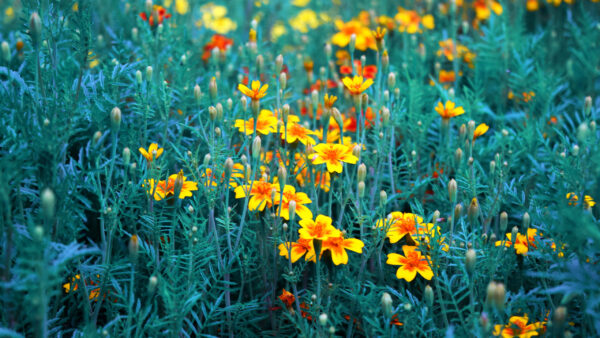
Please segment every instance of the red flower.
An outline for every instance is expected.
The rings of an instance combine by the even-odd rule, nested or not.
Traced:
[[[211,39],[203,48],[204,52],[202,56],[203,61],[207,61],[211,56],[211,54],[214,48],[218,48],[222,52],[226,51],[227,47],[233,45],[233,40],[219,34],[214,34]]]
[[[159,23],[157,24],[162,24],[164,19],[167,19],[171,17],[171,14],[167,13],[166,9],[163,7],[158,5],[154,5],[153,7],[152,14],[151,12],[148,18],[148,16],[145,12],[141,12],[139,15],[142,20],[144,21],[148,21],[150,26],[154,26],[157,21]]]

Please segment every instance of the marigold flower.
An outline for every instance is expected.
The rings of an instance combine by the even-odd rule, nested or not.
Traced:
[[[487,124],[483,123],[481,124],[479,124],[476,128],[473,135],[473,142],[479,137],[483,135],[489,130],[489,126]]]
[[[321,143],[313,147],[315,154],[311,156],[313,164],[316,165],[326,163],[328,172],[334,172],[341,173],[343,169],[342,161],[343,162],[354,164],[358,161],[358,158],[352,154],[352,149],[344,145],[327,143]]]
[[[545,322],[539,322],[528,324],[528,318],[526,314],[522,317],[518,316],[511,316],[508,324],[504,326],[500,324],[496,325],[493,332],[494,336],[500,336],[504,338],[511,338],[515,337],[524,338],[528,338],[534,336],[538,336],[545,328]]]
[[[381,41],[385,36],[387,32],[387,29],[385,28],[377,27],[375,31],[374,29],[372,32],[373,37],[378,41]]]
[[[346,23],[341,20],[336,20],[335,25],[339,32],[334,35],[331,40],[332,43],[340,47],[346,47],[350,43],[352,35],[354,34],[356,38],[355,44],[355,48],[362,51],[366,50],[368,48],[375,50],[376,48],[376,42],[372,35],[371,30],[360,22],[356,20],[352,20]]]
[[[249,195],[250,197],[248,204],[248,208],[252,211],[256,210],[263,211],[266,207],[270,207],[273,203],[271,196],[272,196],[272,191],[277,189],[277,186],[271,183],[264,181],[252,181],[248,184],[238,186],[235,190],[236,198],[244,198]]]
[[[309,239],[325,240],[331,237],[339,237],[342,233],[332,225],[332,219],[324,215],[318,215],[314,221],[311,219],[304,219],[298,222],[301,227],[299,231],[300,238]]]
[[[421,33],[422,31],[421,27],[432,30],[435,26],[434,19],[432,15],[424,15],[422,18],[415,10],[407,10],[399,6],[398,11],[395,17],[396,20],[399,24],[399,28],[398,26],[400,32],[405,32],[409,34]]]
[[[324,105],[326,109],[331,109],[336,101],[338,100],[337,96],[332,95],[328,95],[327,92],[324,97]]]
[[[218,48],[222,52],[226,51],[228,46],[233,45],[233,40],[219,34],[214,34],[211,39],[203,48],[204,51],[202,55],[202,60],[207,61],[211,57],[213,49]]]
[[[424,223],[422,217],[413,213],[391,212],[386,219],[381,219],[376,222],[376,227],[387,229],[386,232],[386,237],[388,237],[391,243],[396,243],[407,235],[409,236],[426,235],[430,233],[434,225],[429,223]]]
[[[267,110],[261,110],[256,123],[256,129],[260,134],[267,135],[276,132],[277,128],[277,117],[275,117],[271,111]],[[247,120],[236,119],[234,127],[238,128],[239,131],[248,135],[254,134],[254,126],[255,128],[254,117]]]
[[[252,80],[251,89],[246,86],[245,85],[240,83],[238,86],[238,88],[243,94],[247,96],[253,100],[259,100],[265,96],[266,96],[266,92],[268,88],[268,84],[265,84],[261,86],[261,82],[257,80],[253,81]]]
[[[360,95],[373,84],[373,79],[368,79],[364,80],[362,76],[355,76],[352,78],[346,77],[342,80],[345,86],[350,92],[353,95]]]
[[[447,101],[444,106],[440,100],[435,108],[436,112],[445,120],[464,114],[464,110],[463,107],[455,107],[455,103],[451,101]]]
[[[476,16],[478,20],[487,20],[491,15],[492,10],[496,15],[502,15],[503,9],[500,3],[496,1],[484,0],[476,0],[473,2],[473,6],[476,12]]]
[[[284,303],[284,304],[288,309],[291,308],[291,307],[295,300],[295,296],[290,292],[283,289],[281,295],[277,297]]]
[[[290,185],[285,185],[283,192],[283,198],[281,201],[281,194],[278,192],[275,196],[274,203],[279,205],[277,212],[278,215],[287,220],[290,218],[289,211],[289,204],[292,200],[296,202],[296,214],[302,219],[312,219],[313,215],[309,208],[304,205],[312,203],[307,194],[302,192],[296,192],[295,187]]]
[[[301,124],[297,123],[288,123],[285,129],[282,125],[281,132],[281,139],[285,141],[290,144],[296,141],[300,141],[301,143],[305,145],[309,144],[312,145],[316,144],[316,141],[309,135],[315,135],[315,132],[302,126]]]
[[[405,245],[402,247],[404,256],[396,253],[392,253],[388,254],[386,264],[393,265],[400,265],[395,276],[399,279],[404,279],[409,282],[415,278],[418,272],[424,279],[430,280],[433,276],[433,272],[428,262],[429,256],[422,256],[415,246],[409,246]]]
[[[168,13],[165,8],[159,5],[153,5],[152,12],[148,17],[148,14],[144,12],[139,13],[140,18],[144,21],[148,21],[148,22],[151,27],[155,25],[156,24],[162,24],[164,19],[167,19],[171,17],[171,14]]]
[[[159,201],[174,195],[175,193],[175,183],[179,181],[181,185],[178,197],[179,199],[183,199],[186,197],[192,197],[192,191],[198,190],[197,182],[189,181],[188,182],[187,177],[179,174],[174,174],[169,176],[167,180],[161,180],[157,182],[153,179],[147,180],[148,188],[147,190],[148,194],[152,194],[152,190],[154,190],[154,194],[153,196],[155,200]]]
[[[340,232],[340,236],[330,237],[322,242],[321,256],[324,251],[328,250],[330,251],[332,260],[335,265],[343,264],[347,264],[348,260],[348,255],[345,250],[353,251],[358,253],[362,253],[362,248],[364,247],[364,243],[361,240],[352,238],[345,239]]]
[[[154,159],[156,159],[161,156],[164,150],[163,148],[158,148],[158,144],[157,143],[153,143],[149,146],[147,152],[144,148],[140,147],[139,149],[140,153],[145,157],[148,163],[152,163]]]
[[[530,247],[537,248],[536,241],[537,229],[528,228],[526,237],[524,234],[516,233],[516,239],[514,244],[514,248],[517,254],[526,255],[528,252]],[[504,241],[504,246],[509,247],[513,246],[512,233],[507,233],[506,236],[508,240]],[[502,246],[502,241],[496,241],[494,246]]]
[[[283,243],[278,246],[280,256],[284,256],[288,260],[291,248],[291,260],[293,264],[300,258],[305,255],[305,261],[309,261],[316,262],[316,256],[314,247],[312,239],[299,238],[297,242],[289,242]]]

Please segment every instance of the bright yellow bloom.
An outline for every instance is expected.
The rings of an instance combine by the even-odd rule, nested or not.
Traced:
[[[579,199],[577,195],[576,195],[572,192],[566,194],[566,199],[570,201],[567,203],[571,206],[577,206],[578,204]],[[584,195],[584,206],[587,210],[588,209],[592,208],[596,204],[592,197],[588,195]]]
[[[336,28],[340,31],[334,35],[331,40],[333,44],[342,47],[346,47],[350,43],[352,34],[354,34],[356,38],[355,43],[355,48],[362,51],[366,50],[368,48],[376,50],[376,42],[372,34],[370,29],[357,20],[352,20],[346,23],[339,19],[335,21]]]
[[[464,114],[464,110],[463,107],[455,107],[455,103],[451,101],[447,101],[444,106],[440,100],[435,108],[436,112],[445,120]]]
[[[527,0],[526,7],[528,11],[536,11],[539,9],[539,5],[538,0]]]
[[[324,107],[327,109],[331,109],[336,101],[337,100],[337,96],[332,95],[328,95],[327,92],[324,97]]]
[[[526,237],[524,234],[517,233],[516,240],[514,244],[514,248],[517,254],[526,255],[528,252],[530,247],[537,248],[536,241],[537,229],[528,228]],[[506,236],[508,240],[504,241],[504,246],[509,247],[513,246],[512,233],[507,233]],[[502,241],[496,241],[494,246],[502,246]]]
[[[332,260],[335,265],[343,264],[347,264],[348,260],[348,255],[345,250],[353,251],[358,253],[362,253],[362,248],[364,247],[364,243],[360,240],[351,238],[346,240],[340,232],[340,236],[334,237],[330,237],[323,242],[322,246],[321,255],[324,251],[328,250],[330,251]]]
[[[283,192],[283,201],[281,201],[281,194],[278,192],[275,196],[274,204],[279,204],[279,206],[276,214],[280,215],[283,219],[289,220],[289,204],[292,200],[296,202],[296,214],[302,219],[312,219],[313,215],[309,208],[304,205],[312,203],[306,193],[300,192],[296,192],[295,187],[290,185],[285,185]]]
[[[200,7],[202,18],[196,22],[196,26],[201,27],[203,26],[220,34],[226,34],[231,31],[237,29],[237,23],[226,16],[227,12],[227,8],[220,5],[216,5],[211,2]]]
[[[402,247],[404,256],[396,253],[392,253],[388,254],[386,264],[393,265],[400,265],[395,276],[399,279],[404,279],[408,282],[413,281],[418,272],[424,279],[430,280],[433,276],[433,272],[428,262],[430,256],[422,256],[415,246],[409,246],[405,245]]]
[[[516,337],[523,338],[529,338],[533,336],[538,336],[541,331],[544,330],[545,324],[544,322],[540,322],[534,323],[527,325],[528,319],[527,315],[522,317],[516,316],[511,316],[509,320],[509,324],[505,326],[501,325],[502,324],[495,325],[494,332],[493,331],[494,336],[500,336],[503,338],[512,338]]]
[[[313,147],[315,153],[312,158],[312,163],[315,165],[326,163],[328,172],[334,172],[341,173],[343,169],[342,161],[343,162],[354,164],[358,161],[358,158],[352,154],[352,150],[348,147],[340,144],[321,143]]]
[[[256,127],[258,133],[265,135],[276,132],[277,124],[277,118],[270,111],[266,110],[261,110],[257,120]],[[253,117],[248,120],[237,119],[234,125],[240,132],[249,135],[254,134],[254,119]]]
[[[373,84],[373,80],[372,79],[368,79],[364,80],[362,76],[355,76],[351,79],[350,77],[346,77],[342,80],[345,86],[350,92],[353,95],[358,95],[365,91],[367,89]]]
[[[287,259],[289,259],[290,249],[291,247],[291,260],[293,264],[301,257],[306,254],[305,261],[309,261],[316,262],[316,256],[314,247],[312,239],[299,238],[297,242],[289,242],[283,243],[278,246],[280,256],[283,256]]]
[[[502,15],[503,9],[500,3],[496,1],[484,0],[474,0],[473,7],[475,8],[476,14],[478,20],[487,20],[491,15],[492,10],[496,15]]]
[[[181,189],[178,196],[179,199],[183,199],[186,197],[192,197],[192,191],[198,190],[197,183],[192,181],[187,181],[187,177],[183,176],[181,170],[179,174],[174,174],[169,176],[167,180],[161,180],[157,182],[153,179],[146,180],[148,184],[147,193],[152,195],[152,190],[154,190],[154,199],[158,201],[165,199],[175,194],[175,184],[179,177],[182,184]]]
[[[265,96],[266,96],[266,92],[268,88],[268,84],[261,85],[260,81],[256,80],[252,82],[251,86],[252,90],[243,84],[239,83],[238,88],[243,94],[247,96],[253,100],[259,100]]]
[[[376,226],[382,228],[386,229],[386,237],[388,237],[391,243],[396,243],[407,235],[412,236],[420,235],[421,236],[429,234],[434,225],[424,223],[422,217],[411,213],[391,212],[386,219],[381,219],[377,221]]]
[[[263,181],[254,181],[247,184],[238,186],[235,190],[236,198],[244,198],[249,195],[250,197],[248,204],[248,208],[252,211],[256,210],[263,211],[266,207],[270,207],[273,203],[272,199],[273,191],[276,190],[276,185]]]
[[[321,20],[319,20],[317,13],[310,9],[305,9],[300,11],[297,15],[289,20],[289,24],[293,29],[302,33],[308,33],[309,30],[317,28],[321,24]]]
[[[483,135],[489,130],[489,126],[487,124],[483,123],[477,126],[474,132],[473,138],[473,142],[479,137]]]
[[[422,32],[421,26],[425,28],[430,30],[435,27],[434,19],[432,15],[424,15],[422,18],[415,10],[407,10],[399,6],[395,19],[399,24],[399,32],[405,32],[409,34],[420,33]]]
[[[299,231],[300,238],[309,239],[315,239],[324,241],[330,237],[339,237],[342,233],[334,227],[333,227],[331,218],[324,215],[318,215],[314,221],[311,219],[305,219],[298,221],[301,228]]]
[[[152,163],[154,159],[156,159],[161,156],[164,150],[163,148],[158,148],[158,144],[157,143],[153,143],[149,146],[147,151],[143,148],[139,148],[140,153],[145,157],[148,163]]]
[[[281,132],[281,139],[286,141],[289,144],[293,143],[296,141],[300,141],[302,144],[307,145],[309,144],[312,145],[316,144],[316,141],[309,135],[315,135],[315,132],[302,126],[301,124],[297,123],[289,123],[286,129],[282,125]]]

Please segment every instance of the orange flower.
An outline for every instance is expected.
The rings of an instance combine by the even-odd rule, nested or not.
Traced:
[[[277,124],[277,117],[275,117],[271,111],[267,110],[261,110],[257,120],[256,126],[256,130],[261,134],[266,135],[276,132]],[[249,135],[254,134],[254,119],[253,117],[248,120],[237,119],[234,125],[240,132]]]
[[[435,107],[436,112],[445,120],[464,114],[464,109],[461,107],[455,107],[455,103],[451,101],[447,101],[444,106],[441,102],[441,101],[437,103],[439,104]]]
[[[337,96],[331,95],[331,96],[326,93],[324,97],[324,105],[326,109],[331,109],[336,101],[337,101]]]
[[[249,195],[251,196],[248,203],[248,208],[252,211],[256,210],[263,211],[267,206],[270,207],[273,203],[271,196],[274,189],[276,192],[276,186],[268,182],[262,181],[251,181],[250,184],[238,186],[235,190],[236,198],[244,198]]]
[[[489,129],[489,127],[487,124],[483,123],[477,126],[474,132],[473,139],[473,141],[474,143],[475,139],[481,136],[486,133]]]
[[[332,219],[324,215],[318,215],[314,221],[311,219],[304,219],[298,222],[301,227],[299,231],[300,238],[307,239],[327,240],[330,237],[339,237],[341,234],[341,232],[331,225]]]
[[[219,34],[214,34],[211,39],[203,48],[204,51],[202,55],[202,60],[207,61],[211,57],[212,51],[216,48],[223,52],[227,50],[227,47],[233,45],[233,40]]]
[[[348,260],[348,256],[345,250],[355,251],[353,252],[362,253],[362,249],[365,244],[360,240],[351,238],[346,240],[340,232],[340,235],[335,237],[330,237],[323,242],[321,251],[321,255],[326,250],[330,251],[332,260],[335,265],[343,264],[347,264]]]
[[[282,125],[281,132],[281,139],[286,141],[289,144],[293,143],[296,141],[300,141],[302,144],[307,145],[309,144],[312,145],[316,144],[316,141],[309,135],[314,135],[315,132],[302,126],[301,124],[297,123],[288,123],[286,129]]]
[[[296,204],[296,214],[302,219],[312,219],[313,215],[309,208],[304,205],[312,203],[312,202],[308,197],[306,193],[300,192],[296,192],[295,187],[290,185],[285,185],[283,192],[283,201],[280,200],[281,196],[279,192],[275,196],[274,203],[280,205],[276,213],[286,220],[289,220],[289,203],[294,200]]]
[[[151,27],[155,25],[156,23],[161,24],[162,24],[164,19],[167,19],[171,17],[171,14],[167,13],[166,9],[163,7],[158,5],[154,5],[153,8],[152,12],[148,18],[148,16],[145,12],[141,12],[139,15],[142,20],[144,21],[148,21],[148,22]]]
[[[350,77],[346,77],[342,80],[347,89],[349,90],[352,95],[358,95],[365,91],[367,89],[373,84],[373,80],[371,79],[367,79],[367,80],[363,82],[363,77],[361,76],[355,76],[351,79]]]
[[[528,338],[534,336],[538,336],[541,331],[545,329],[545,322],[540,322],[534,323],[527,325],[528,319],[527,315],[522,317],[518,316],[511,316],[509,320],[509,324],[502,326],[501,324],[495,325],[494,332],[493,331],[494,336],[500,336],[504,338],[511,338],[515,337],[524,338]]]
[[[305,261],[309,261],[316,262],[316,257],[315,250],[313,244],[313,239],[299,238],[297,242],[289,242],[283,243],[278,246],[280,256],[283,256],[287,259],[289,259],[290,249],[291,251],[291,260],[293,264],[301,257],[306,254]]]
[[[374,79],[376,75],[377,71],[377,67],[374,65],[368,65],[363,68],[361,63],[360,60],[354,60],[354,64],[356,69],[357,74],[362,76],[366,79]],[[348,75],[353,74],[353,68],[350,66],[341,66],[340,69],[340,73],[343,75]]]
[[[536,241],[537,229],[528,228],[527,232],[527,236],[519,233],[516,234],[516,240],[514,246],[516,253],[519,254],[525,255],[528,253],[530,246],[533,248],[537,248]],[[507,233],[506,236],[508,240],[504,241],[504,246],[509,247],[513,246],[512,233]],[[502,246],[502,241],[496,241],[494,246]]]
[[[268,88],[268,84],[261,85],[260,81],[256,80],[252,82],[251,89],[244,85],[240,83],[238,86],[238,88],[243,94],[247,96],[253,100],[259,100],[265,96],[266,96],[266,92]]]
[[[371,33],[370,29],[357,20],[352,20],[346,23],[339,19],[335,21],[335,25],[339,32],[334,35],[331,40],[333,44],[342,47],[346,47],[350,43],[352,34],[354,34],[356,38],[355,43],[355,48],[362,51],[366,50],[368,48],[376,50],[376,42]]]
[[[280,296],[277,297],[285,304],[286,308],[291,308],[295,300],[295,296],[291,293],[283,289],[283,290]]]
[[[377,27],[375,31],[374,29],[372,32],[373,37],[377,40],[375,41],[382,41],[385,36],[387,32],[387,29],[385,28]]]
[[[416,276],[418,272],[424,279],[430,280],[433,276],[433,272],[427,261],[430,257],[421,255],[420,251],[416,251],[416,247],[412,246],[402,246],[404,256],[394,253],[387,254],[387,264],[392,265],[400,265],[395,276],[399,279],[404,279],[408,282],[412,281]]]
[[[488,19],[491,15],[492,10],[496,15],[501,15],[503,11],[501,4],[496,1],[484,0],[475,0],[473,4],[476,14],[478,20],[484,20]]]
[[[433,29],[435,25],[434,23],[434,19],[432,15],[424,15],[422,18],[415,10],[407,10],[401,7],[398,7],[398,12],[395,17],[396,20],[399,24],[399,31],[409,33],[407,34],[421,33],[422,31],[421,27],[429,29]]]
[[[152,163],[154,159],[156,159],[161,156],[164,150],[163,148],[158,148],[158,144],[157,143],[153,143],[149,146],[147,151],[143,148],[139,148],[140,153],[145,157],[148,163]]]
[[[321,143],[313,147],[315,153],[312,158],[313,165],[316,165],[326,163],[328,172],[334,172],[341,173],[343,169],[342,161],[343,162],[354,164],[358,161],[358,158],[352,154],[352,150],[348,147],[340,144]]]
[[[377,220],[376,227],[387,229],[386,232],[386,237],[388,237],[391,243],[395,243],[399,241],[407,235],[410,236],[415,236],[419,235],[421,236],[431,234],[434,225],[429,223],[424,223],[422,217],[411,213],[391,212],[386,219]]]
[[[147,192],[148,194],[152,194],[152,190],[154,190],[154,199],[158,201],[165,199],[175,194],[175,186],[178,181],[181,186],[178,197],[179,199],[183,199],[186,197],[192,197],[192,191],[198,190],[197,183],[192,181],[187,181],[187,177],[183,176],[183,172],[181,170],[178,174],[174,174],[169,176],[167,180],[162,180],[155,183],[155,179],[150,179],[146,181],[149,185]]]

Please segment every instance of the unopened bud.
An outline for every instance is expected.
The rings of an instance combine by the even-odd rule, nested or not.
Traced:
[[[143,81],[142,72],[139,70],[137,70],[135,75],[137,84],[140,85],[144,82]]]
[[[216,119],[217,115],[217,110],[214,106],[210,106],[208,109],[209,115],[210,120],[213,121]]]
[[[218,92],[216,78],[214,77],[212,77],[209,83],[209,91],[211,99],[214,101],[216,100]]]
[[[282,90],[285,90],[287,86],[287,74],[285,72],[281,72],[279,76],[279,80],[280,84]]]
[[[508,223],[508,215],[507,213],[503,211],[500,215],[500,232],[504,234],[507,229]]]
[[[50,220],[54,217],[56,204],[56,200],[55,195],[51,189],[49,188],[45,188],[42,193],[41,196],[41,204],[43,213],[45,218],[49,220]]]
[[[351,34],[349,46],[350,54],[353,54],[355,49],[356,39],[356,34]]]
[[[357,178],[358,182],[364,182],[364,181],[366,177],[366,165],[363,163],[361,163],[357,168]]]
[[[479,204],[476,198],[473,198],[471,201],[470,206],[469,204],[468,215],[469,221],[473,224],[476,222],[477,218],[479,215]]]
[[[426,286],[424,290],[424,296],[425,304],[430,308],[433,306],[434,296],[433,290],[432,290],[431,286],[427,285]]]
[[[114,130],[118,130],[120,126],[122,117],[121,112],[121,111],[118,107],[114,107],[111,111],[110,115],[111,121],[112,126]]]
[[[355,157],[360,158],[361,151],[361,147],[360,144],[356,144],[353,148],[352,153]]]
[[[287,171],[284,165],[280,165],[277,172],[278,178],[280,184],[282,189],[286,185],[287,181]]]
[[[153,67],[151,66],[147,66],[146,69],[146,79],[147,81],[151,81],[153,77]]]
[[[256,136],[253,141],[252,146],[252,156],[254,161],[256,161],[260,155],[261,147],[261,140],[259,136]]]
[[[194,92],[194,97],[197,103],[199,103],[200,100],[202,95],[201,89],[199,85],[197,83],[194,87],[193,94]]]
[[[496,166],[496,162],[493,160],[491,160],[489,165],[490,167],[490,175],[493,175],[495,172]]]
[[[321,313],[319,317],[319,321],[320,325],[325,326],[327,323],[328,319],[328,315],[324,313]]]
[[[295,200],[291,200],[288,205],[289,217],[290,222],[293,222],[295,218],[296,214],[296,211],[297,203]]]
[[[34,44],[38,45],[40,41],[41,37],[42,25],[41,19],[38,13],[37,12],[33,12],[30,17],[29,23],[30,27],[30,33]]]
[[[203,163],[204,166],[208,166],[210,164],[211,158],[211,154],[209,153],[207,153],[204,158]]]
[[[129,254],[131,259],[134,260],[136,259],[139,251],[139,243],[137,235],[133,234],[130,238],[128,246]]]
[[[395,88],[396,82],[396,77],[395,73],[391,72],[392,73],[389,73],[387,81],[388,87],[390,89],[391,89]]]
[[[527,211],[523,214],[522,221],[523,231],[526,232],[530,225],[530,216]]]
[[[1,45],[3,59],[8,62],[11,60],[11,54],[10,47],[7,41],[3,41]]]
[[[451,203],[456,203],[457,197],[457,184],[455,180],[456,179],[451,179],[448,184],[448,188],[449,198]]]
[[[151,294],[155,292],[158,282],[158,278],[156,276],[152,276],[149,278],[148,289],[149,293],[151,293]]]
[[[282,68],[284,60],[282,55],[280,54],[276,57],[275,64],[275,73],[277,74],[281,73]]]
[[[591,112],[592,103],[592,99],[591,96],[587,96],[584,101],[584,112],[586,116],[589,116]]]
[[[380,204],[383,208],[387,203],[387,194],[385,190],[381,190],[380,193]]]
[[[390,294],[386,292],[384,292],[381,298],[381,304],[384,315],[388,318],[391,318],[393,314],[393,302],[392,298]]]
[[[359,197],[362,198],[364,197],[365,189],[365,183],[363,181],[359,181],[357,187]]]
[[[475,269],[476,258],[476,254],[475,250],[471,249],[468,249],[465,256],[465,266],[467,273],[471,276],[472,276]]]
[[[225,177],[230,177],[231,174],[233,169],[234,164],[232,159],[230,157],[226,159],[225,164],[225,169],[224,167],[225,173]]]
[[[463,152],[461,148],[457,148],[454,155],[455,162],[458,164],[460,164],[462,160]]]
[[[577,131],[577,138],[580,142],[584,142],[588,137],[589,133],[589,129],[587,123],[585,122],[583,122],[578,126]]]
[[[125,166],[128,166],[130,161],[131,156],[131,152],[129,148],[127,147],[126,146],[123,150],[122,157],[123,155],[123,161]]]
[[[454,218],[455,220],[460,218],[461,217],[463,212],[463,208],[462,204],[456,204],[455,208],[454,209]]]
[[[553,323],[559,327],[563,326],[566,320],[567,314],[567,310],[565,306],[560,306],[555,309],[553,319]]]

